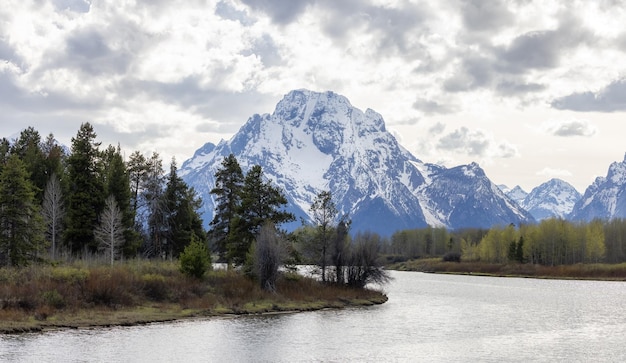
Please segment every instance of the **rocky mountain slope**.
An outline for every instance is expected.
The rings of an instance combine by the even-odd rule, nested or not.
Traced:
[[[536,187],[521,201],[520,205],[525,209],[538,221],[549,218],[566,218],[572,211],[576,202],[581,199],[581,194],[570,184],[562,180],[554,178]]]
[[[352,231],[373,231],[387,236],[397,230],[431,225],[451,228],[470,227],[489,227],[496,224],[533,222],[532,216],[521,208],[488,179],[483,170],[475,163],[448,169],[437,165],[422,162],[402,147],[386,129],[382,116],[369,108],[364,112],[352,106],[347,98],[331,92],[319,93],[306,90],[297,90],[289,93],[279,102],[272,114],[253,115],[229,141],[222,140],[218,145],[209,143],[197,150],[193,157],[183,163],[179,172],[185,181],[196,189],[204,201],[203,217],[207,226],[212,218],[214,207],[213,199],[209,192],[214,184],[214,174],[225,156],[234,153],[245,172],[255,164],[261,165],[266,176],[283,189],[289,202],[288,208],[297,216],[307,220],[310,206],[318,193],[324,190],[331,190],[336,207],[344,214],[348,214],[353,222]],[[295,228],[299,222],[287,227]]]
[[[626,218],[626,155],[622,162],[615,162],[610,165],[606,177],[597,177],[595,181],[586,190],[581,199],[577,202],[568,218],[577,221],[590,221],[596,218],[604,219],[621,218]]]

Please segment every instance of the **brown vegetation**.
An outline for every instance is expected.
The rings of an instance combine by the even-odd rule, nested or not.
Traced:
[[[450,273],[497,276],[525,277],[544,278],[571,279],[616,280],[626,281],[626,263],[616,264],[581,264],[550,266],[531,264],[509,263],[502,264],[479,262],[445,262],[438,258],[420,259],[397,263],[387,268],[404,271],[414,271],[444,273]]]
[[[312,279],[293,274],[282,275],[277,282],[276,293],[265,292],[252,280],[235,271],[218,270],[207,273],[204,279],[196,279],[185,276],[180,272],[177,264],[168,262],[134,261],[111,266],[80,263],[58,266],[36,266],[20,269],[6,268],[0,270],[0,332],[35,331],[52,328],[141,324],[148,322],[169,320],[193,316],[207,316],[219,314],[243,314],[288,311],[298,311],[355,305],[369,305],[383,303],[387,298],[381,292],[322,284]]]

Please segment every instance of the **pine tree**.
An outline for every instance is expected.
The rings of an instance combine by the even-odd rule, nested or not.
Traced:
[[[68,158],[68,174],[69,192],[66,201],[66,227],[64,233],[64,238],[73,253],[77,254],[83,251],[95,252],[97,248],[93,232],[97,222],[97,218],[104,205],[104,190],[97,166],[99,151],[98,152],[99,143],[95,142],[96,135],[90,123],[83,123],[80,128],[76,137],[72,139],[71,154]]]
[[[185,182],[178,176],[175,159],[172,159],[168,180],[164,196],[167,206],[168,245],[169,255],[176,259],[184,249],[191,242],[191,236],[195,235],[201,242],[206,243],[206,234],[202,227],[202,221],[199,215],[198,211],[202,203],[200,199],[195,195],[195,191],[189,188]]]
[[[280,209],[287,204],[287,200],[279,188],[272,185],[271,181],[264,181],[262,169],[260,165],[255,165],[248,172],[245,177],[243,186],[241,190],[241,203],[238,209],[239,222],[237,226],[238,228],[238,237],[234,244],[230,246],[229,251],[235,263],[243,263],[245,260],[245,256],[264,223],[269,221],[276,225],[295,220],[293,214]]]
[[[64,176],[64,164],[66,156],[64,150],[58,143],[55,138],[53,134],[49,134],[46,139],[42,144],[41,148],[45,159],[44,161],[45,167],[45,173],[49,180],[50,175],[56,174],[59,179],[63,182]]]
[[[210,192],[216,198],[216,208],[214,217],[210,224],[211,228],[210,235],[215,242],[216,248],[222,261],[228,259],[228,246],[236,241],[236,228],[237,214],[241,201],[241,190],[243,186],[243,174],[240,166],[234,155],[231,154],[223,160],[221,168],[215,173],[215,186]]]
[[[139,247],[140,243],[139,235],[134,229],[135,216],[131,204],[131,195],[129,175],[122,157],[120,145],[115,148],[110,145],[103,155],[103,167],[105,179],[104,183],[105,187],[105,193],[114,197],[118,207],[122,214],[122,224],[124,228],[124,245],[119,247],[124,256],[129,257],[135,256]]]
[[[34,187],[29,179],[25,166],[17,155],[11,155],[0,174],[0,261],[7,266],[22,266],[35,259],[43,244],[43,223],[38,205],[35,201]]]
[[[168,231],[167,226],[167,204],[164,196],[164,172],[161,159],[158,153],[154,152],[151,157],[147,160],[147,170],[143,184],[143,192],[142,196],[147,214],[145,218],[148,229],[148,236],[147,245],[144,252],[147,256],[164,258],[166,253],[165,246]]]
[[[34,187],[35,197],[39,204],[43,199],[43,193],[48,177],[46,173],[46,168],[45,157],[41,147],[41,138],[39,132],[32,127],[29,127],[20,133],[20,137],[15,142],[10,153],[17,155],[23,162]]]
[[[130,155],[127,165],[128,170],[131,194],[131,206],[133,214],[136,216],[138,211],[141,191],[148,172],[148,166],[146,158],[139,151],[135,151]]]
[[[4,166],[7,162],[9,158],[10,154],[10,143],[8,139],[4,138],[3,138],[1,139],[0,140],[0,172],[2,172]]]

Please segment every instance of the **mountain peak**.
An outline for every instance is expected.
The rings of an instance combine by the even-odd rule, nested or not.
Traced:
[[[569,218],[575,220],[580,220],[589,221],[595,218],[608,219],[626,217],[626,155],[624,161],[620,162],[613,162],[609,167],[606,177],[598,176],[595,180],[585,191],[584,195],[575,206],[573,211]]]
[[[570,184],[558,178],[554,178],[536,187],[521,201],[521,205],[538,221],[543,219],[556,217],[559,218],[564,218],[571,213],[576,203],[580,200],[581,196],[579,192]]]
[[[209,192],[213,186],[215,173],[224,157],[233,152],[244,172],[253,165],[261,165],[265,175],[284,191],[288,200],[288,209],[299,218],[310,221],[309,208],[320,191],[330,190],[338,210],[352,219],[352,231],[370,230],[386,236],[398,230],[424,227],[430,224],[452,228],[472,226],[489,227],[494,224],[525,222],[533,218],[518,209],[491,182],[476,162],[450,169],[422,163],[399,144],[393,135],[386,130],[383,117],[369,108],[364,112],[352,105],[347,98],[330,91],[319,92],[302,89],[289,92],[278,102],[272,114],[254,114],[230,140],[203,151],[198,151],[190,161],[185,162],[186,170],[180,172],[185,181],[199,193],[204,201],[204,220],[211,221],[214,210],[214,202]]]

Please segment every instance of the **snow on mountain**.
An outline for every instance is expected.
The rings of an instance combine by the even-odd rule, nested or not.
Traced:
[[[430,184],[424,187],[421,191],[422,196],[421,200],[429,210],[436,210],[442,218],[439,223],[452,228],[477,227],[489,228],[494,225],[507,225],[511,223],[516,224],[533,221],[533,217],[520,207],[502,192],[499,187],[490,181],[478,164],[473,163],[447,169],[439,166],[436,172],[432,173]]]
[[[309,220],[309,208],[317,194],[324,190],[330,190],[338,210],[352,219],[352,231],[370,230],[387,236],[397,230],[435,225],[453,228],[473,226],[488,227],[494,224],[515,223],[532,220],[531,216],[520,208],[500,191],[485,175],[477,163],[450,169],[420,161],[403,148],[387,130],[381,115],[369,109],[364,112],[352,106],[347,98],[331,92],[319,93],[306,90],[297,90],[289,93],[279,102],[272,114],[253,115],[232,138],[217,145],[206,144],[181,166],[179,173],[188,184],[196,189],[204,201],[203,217],[207,226],[212,218],[215,205],[210,191],[214,185],[214,175],[224,157],[233,152],[245,172],[254,165],[261,165],[265,176],[284,191],[289,202],[288,209],[299,217]],[[288,227],[297,227],[298,222]]]
[[[626,218],[626,154],[623,162],[614,162],[610,166],[606,177],[599,177],[589,186],[580,200],[574,205],[573,210],[568,219],[580,221],[589,221],[596,218],[604,219],[621,218]]]
[[[559,218],[566,218],[571,212],[575,204],[581,198],[581,194],[570,184],[562,180],[554,178],[533,189],[523,200],[520,204],[526,210],[538,221],[545,219],[554,217]]]
[[[529,194],[525,191],[518,185],[511,189],[504,185],[499,185],[499,187],[508,197],[512,199],[521,206],[522,205],[524,200],[528,195]]]

